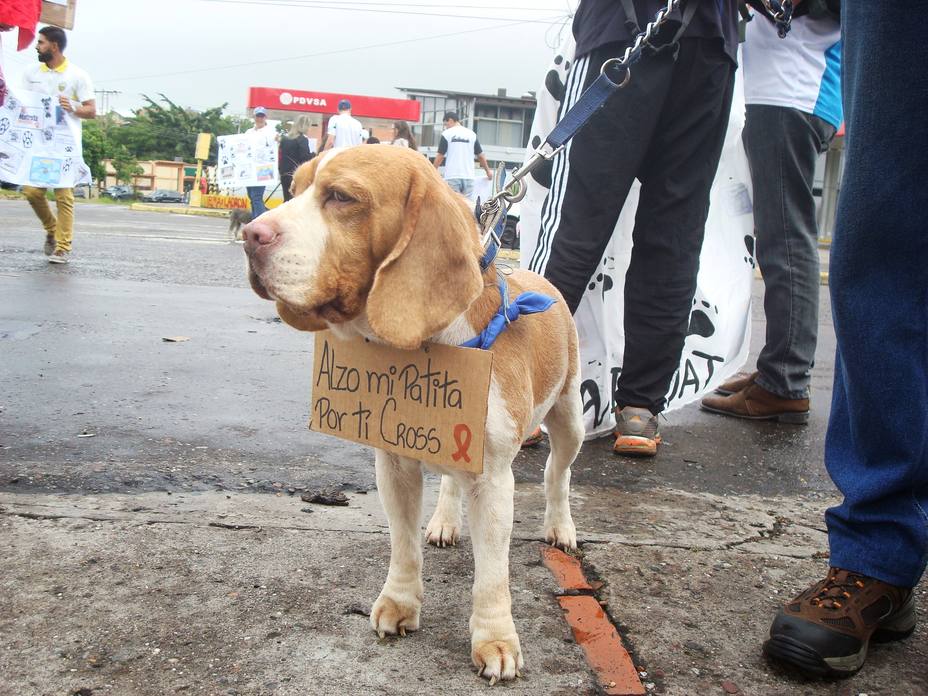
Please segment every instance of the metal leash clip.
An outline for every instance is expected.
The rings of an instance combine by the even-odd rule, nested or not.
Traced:
[[[481,205],[479,220],[482,231],[482,243],[485,249],[494,238],[499,245],[499,239],[495,231],[500,218],[504,215],[509,206],[522,200],[527,193],[527,185],[521,180],[543,162],[551,159],[564,149],[563,145],[557,148],[552,148],[548,143],[544,143],[522,166],[512,172],[509,183],[504,185],[506,174],[502,164],[498,167],[494,177],[494,188],[497,192]]]
[[[765,8],[771,16],[776,26],[779,38],[784,39],[790,30],[794,7],[792,0],[761,0]]]

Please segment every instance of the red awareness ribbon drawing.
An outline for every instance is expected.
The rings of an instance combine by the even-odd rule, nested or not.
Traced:
[[[466,463],[470,463],[471,461],[468,451],[472,438],[472,433],[468,425],[464,424],[456,424],[453,430],[453,437],[458,448],[456,452],[452,454],[452,460],[457,461],[463,458]]]

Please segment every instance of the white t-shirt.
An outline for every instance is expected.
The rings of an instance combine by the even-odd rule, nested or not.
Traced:
[[[437,152],[445,156],[444,169],[444,179],[474,179],[474,158],[483,152],[475,133],[461,124],[459,124],[443,131]]]
[[[841,68],[841,32],[838,20],[829,18],[813,19],[806,15],[793,19],[790,33],[781,40],[773,23],[756,13],[754,19],[746,24],[746,38],[743,49],[745,103],[790,107],[819,117],[838,128],[843,120],[840,80]]]
[[[93,84],[88,74],[83,70],[66,60],[55,69],[49,69],[45,63],[36,63],[26,68],[23,74],[22,83],[24,89],[46,94],[54,97],[57,102],[58,95],[64,95],[69,99],[75,109],[83,103],[95,99]],[[81,125],[81,119],[75,117],[79,130]]]
[[[329,137],[334,137],[334,143],[333,147],[337,148],[354,146],[362,144],[362,124],[348,113],[340,113],[330,118],[327,130]]]
[[[250,134],[256,136],[265,138],[266,144],[270,145],[272,143],[276,142],[277,138],[277,133],[276,128],[267,123],[261,128],[252,127],[246,130],[245,135]]]

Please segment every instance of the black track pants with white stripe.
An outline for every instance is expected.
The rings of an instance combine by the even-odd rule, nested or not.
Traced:
[[[735,67],[723,52],[721,42],[715,39],[683,38],[675,61],[672,49],[646,55],[633,66],[631,82],[597,111],[554,164],[550,191],[543,207],[539,240],[529,268],[544,275],[561,291],[573,313],[601,260],[634,179],[642,183],[634,230],[632,258],[625,282],[624,307],[625,353],[615,398],[618,405],[648,407],[654,414],[663,410],[666,393],[681,356],[696,280],[712,182],[715,176],[729,120]],[[598,75],[603,60],[621,55],[624,47],[612,43],[577,60],[566,80],[564,111]]]

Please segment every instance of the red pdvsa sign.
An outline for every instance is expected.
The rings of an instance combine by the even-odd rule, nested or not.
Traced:
[[[276,110],[333,114],[337,113],[338,102],[342,99],[348,99],[351,103],[353,116],[418,122],[420,118],[420,103],[415,100],[365,96],[340,93],[326,93],[301,90],[259,87],[251,87],[249,91],[248,108],[262,106],[270,110]]]

